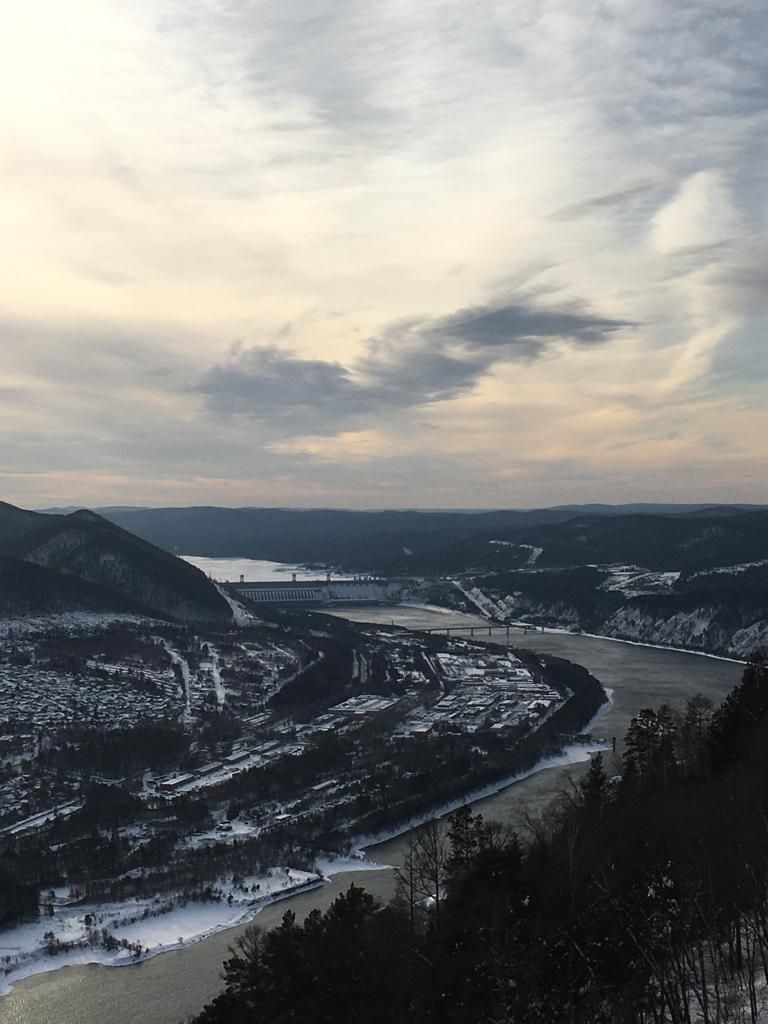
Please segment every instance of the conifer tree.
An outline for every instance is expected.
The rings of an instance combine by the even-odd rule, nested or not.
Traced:
[[[607,787],[608,781],[604,770],[602,753],[598,752],[591,760],[590,767],[586,775],[579,784],[582,808],[587,819],[597,818],[601,814],[607,795]]]
[[[454,877],[469,867],[481,846],[483,831],[483,818],[481,814],[472,815],[469,805],[461,805],[449,818],[449,825],[447,836],[449,847],[449,853],[446,863],[446,871],[449,876]]]
[[[768,658],[760,653],[751,659],[738,686],[732,691],[712,718],[709,740],[710,759],[713,770],[720,772],[734,764],[759,760],[764,753],[764,736],[768,722]]]

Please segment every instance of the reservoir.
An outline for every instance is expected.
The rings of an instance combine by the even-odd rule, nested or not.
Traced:
[[[228,948],[245,926],[218,933],[184,949],[168,952],[133,966],[113,968],[94,965],[70,967],[19,982],[9,996],[0,999],[0,1024],[159,1024],[182,1024],[220,990],[220,970]],[[622,737],[631,717],[641,708],[667,703],[680,706],[693,694],[702,693],[718,704],[740,678],[743,667],[737,663],[692,654],[633,645],[582,635],[550,632],[527,633],[511,629],[510,644],[558,656],[586,666],[612,694],[612,702],[601,715],[592,733],[608,740]],[[472,806],[484,815],[513,825],[521,823],[526,812],[537,812],[585,768],[583,764],[545,769]],[[328,885],[275,904],[265,909],[255,920],[264,927],[276,925],[289,907],[300,919],[314,907],[325,908],[353,881],[384,901],[392,893],[392,876],[389,870],[349,872],[335,876]],[[398,625],[413,629],[432,629],[463,625],[488,625],[481,617],[405,606],[344,609],[337,612],[348,619]],[[403,836],[369,849],[370,859],[388,864],[397,863],[407,842]]]

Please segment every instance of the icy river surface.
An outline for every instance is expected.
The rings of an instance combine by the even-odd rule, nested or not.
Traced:
[[[171,951],[129,967],[84,966],[68,967],[20,982],[9,995],[0,999],[0,1024],[169,1024],[181,1024],[221,990],[220,969],[228,948],[242,930],[242,926],[223,931],[182,949]],[[684,703],[689,696],[700,692],[719,702],[739,679],[743,666],[733,662],[669,650],[638,646],[594,637],[553,632],[524,634],[512,629],[510,644],[563,657],[587,667],[612,694],[612,699],[592,732],[608,740],[622,736],[632,715],[642,707]],[[537,810],[554,797],[566,782],[584,770],[583,763],[546,768],[473,805],[487,817],[514,824],[529,810]],[[256,917],[260,926],[275,926],[289,907],[300,919],[315,907],[324,908],[354,880],[384,901],[392,893],[392,871],[357,871],[338,874],[324,887],[270,905]],[[479,617],[412,607],[343,609],[343,615],[350,619],[398,625],[416,629],[485,624]],[[407,841],[403,835],[370,849],[371,859],[388,864],[397,863]]]

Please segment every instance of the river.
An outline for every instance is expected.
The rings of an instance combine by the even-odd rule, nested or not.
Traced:
[[[9,996],[0,999],[1,1024],[153,1024],[179,1024],[195,1013],[220,990],[220,965],[243,926],[217,934],[186,948],[166,953],[130,967],[112,968],[95,965],[68,967],[19,982]],[[587,667],[612,693],[612,701],[593,730],[595,735],[609,739],[622,736],[633,714],[640,708],[667,703],[681,705],[690,696],[700,692],[719,702],[741,677],[741,664],[692,654],[626,644],[588,636],[556,633],[510,632],[512,645],[563,657]],[[516,824],[528,813],[538,811],[585,768],[583,764],[544,770],[474,805],[488,818]],[[326,886],[267,907],[256,919],[263,926],[273,926],[289,907],[301,918],[314,907],[324,908],[354,881],[384,901],[392,892],[392,871],[340,873]],[[485,624],[479,617],[400,606],[393,608],[345,609],[337,613],[350,619],[400,625],[415,629]],[[401,836],[368,850],[372,859],[388,864],[397,863],[407,840]]]

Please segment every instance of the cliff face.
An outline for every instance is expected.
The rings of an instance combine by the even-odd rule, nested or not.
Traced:
[[[620,638],[680,647],[745,658],[760,650],[768,650],[768,592],[764,600],[736,602],[709,600],[692,607],[689,601],[680,602],[683,606],[676,609],[672,601],[661,605],[637,600],[620,609],[602,624],[600,632]]]
[[[585,567],[575,570],[529,573],[512,573],[478,579],[476,589],[489,603],[487,611],[500,620],[522,620],[541,625],[577,629],[623,639],[746,658],[759,649],[768,649],[768,563],[727,567],[694,573],[649,573],[637,567]]]
[[[102,599],[132,611],[141,610],[148,614],[184,622],[206,621],[227,624],[232,620],[231,608],[212,583],[196,568],[140,539],[93,513],[84,511],[65,516],[41,516],[34,518],[34,529],[19,536],[17,532],[4,546],[6,553],[16,559],[42,567],[57,575],[91,584]],[[66,594],[67,588],[59,585],[60,594]]]

